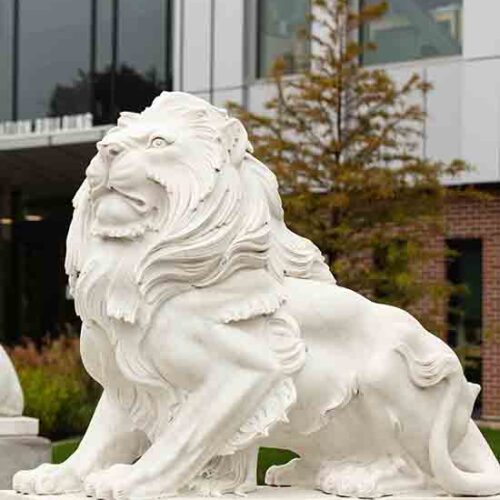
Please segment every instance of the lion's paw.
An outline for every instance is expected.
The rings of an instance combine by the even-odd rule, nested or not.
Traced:
[[[321,490],[326,493],[333,494],[344,497],[351,497],[371,499],[383,496],[383,494],[378,491],[375,481],[369,478],[360,478],[349,476],[334,477],[330,477],[321,483]]]
[[[323,463],[317,476],[316,487],[327,493],[347,497],[354,497],[371,499],[389,495],[403,494],[408,491],[436,491],[432,484],[428,482],[428,478],[413,464],[398,456],[390,456],[376,460],[363,462],[329,461]]]
[[[330,462],[323,465],[318,475],[317,481],[317,485],[323,492],[345,497],[353,497],[370,499],[382,497],[386,494],[379,488],[380,471],[369,464],[354,463]]]
[[[82,488],[82,483],[80,479],[70,467],[63,464],[43,464],[34,469],[18,471],[13,477],[12,486],[16,492],[28,494],[59,494],[80,491]]]
[[[133,466],[128,464],[115,464],[109,468],[91,473],[87,477],[84,482],[83,487],[84,491],[87,496],[102,500],[109,500],[127,497],[128,483],[130,476],[130,471]]]
[[[265,483],[270,486],[313,486],[315,481],[317,470],[311,463],[306,460],[299,458],[295,458],[283,465],[276,465],[272,466],[267,470],[265,478]]]

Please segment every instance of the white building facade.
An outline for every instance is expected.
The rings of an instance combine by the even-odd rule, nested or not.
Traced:
[[[423,150],[428,157],[445,160],[461,158],[471,163],[476,169],[461,180],[467,183],[492,183],[500,181],[500,30],[497,23],[500,18],[500,2],[496,0],[392,0],[388,17],[394,21],[391,25],[378,27],[379,35],[374,37],[382,54],[373,57],[398,80],[402,81],[414,71],[433,84],[433,89],[421,104],[428,112]],[[177,0],[175,5],[174,36],[174,89],[194,93],[222,106],[228,101],[240,102],[253,111],[263,110],[263,104],[272,94],[272,88],[262,68],[262,60],[268,61],[271,56],[298,52],[301,59],[303,50],[297,50],[296,29],[301,14],[309,8],[309,0]],[[425,22],[434,29],[422,34],[417,34]]]
[[[442,253],[442,257],[429,265],[424,279],[440,281],[444,279],[467,286],[468,293],[442,304],[439,314],[444,326],[443,335],[460,355],[469,379],[483,384],[482,398],[478,408],[484,418],[500,419],[500,293],[500,31],[497,26],[500,15],[500,0],[388,0],[389,10],[383,18],[375,22],[360,34],[364,41],[368,39],[378,45],[378,50],[364,58],[363,64],[380,66],[388,71],[396,81],[403,82],[414,72],[433,85],[433,90],[427,94],[415,96],[427,113],[423,134],[422,155],[433,159],[447,161],[457,158],[465,160],[474,168],[452,184],[473,185],[493,196],[488,202],[447,205],[444,232],[436,241],[428,242]],[[297,73],[306,65],[310,48],[296,36],[304,23],[311,6],[309,0],[176,0],[174,26],[173,89],[194,93],[222,107],[229,101],[236,101],[255,112],[265,112],[264,104],[273,94],[273,85],[268,76],[271,63],[276,56],[283,56],[289,73]],[[445,247],[453,249],[458,256],[452,260],[446,258]]]

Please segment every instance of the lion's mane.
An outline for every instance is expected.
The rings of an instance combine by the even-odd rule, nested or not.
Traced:
[[[242,126],[239,131],[225,134],[221,132],[230,119],[227,113],[194,96],[176,92],[164,92],[141,114],[124,113],[118,121],[118,127],[122,129],[137,120],[149,120],[160,123],[164,120],[174,121],[178,127],[187,127],[200,140],[200,151],[186,151],[184,160],[178,165],[168,167],[168,178],[161,169],[146,172],[151,182],[159,183],[165,190],[165,202],[162,208],[161,224],[153,236],[146,239],[146,244],[140,244],[131,279],[147,303],[159,303],[192,288],[210,287],[244,269],[264,269],[279,283],[285,276],[335,282],[319,250],[310,241],[295,234],[286,227],[276,178],[268,168],[251,155],[251,147]],[[93,215],[88,184],[85,180],[74,198],[74,214],[67,241],[66,271],[73,286],[92,257],[92,245],[98,244],[99,236],[92,234]],[[234,166],[229,160],[229,149],[242,142],[246,150],[240,163]]]

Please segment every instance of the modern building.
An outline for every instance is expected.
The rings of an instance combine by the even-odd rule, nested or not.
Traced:
[[[10,341],[23,335],[37,336],[65,330],[76,324],[71,301],[64,293],[65,278],[62,268],[65,235],[70,217],[70,198],[80,181],[96,142],[121,110],[141,110],[161,89],[189,91],[222,106],[228,101],[238,101],[254,111],[263,111],[265,101],[274,93],[268,77],[274,58],[283,56],[289,74],[300,72],[308,63],[310,48],[297,34],[307,23],[310,0],[57,0],[0,0],[0,256],[0,337]],[[438,312],[449,325],[447,339],[458,350],[471,377],[483,383],[482,416],[500,419],[500,32],[496,27],[500,12],[499,0],[391,0],[388,14],[359,35],[377,43],[379,49],[364,60],[362,64],[383,66],[400,82],[415,71],[432,83],[435,89],[420,101],[428,112],[421,152],[428,157],[445,160],[462,157],[476,168],[460,179],[459,184],[473,185],[490,194],[488,199],[448,206],[445,234],[429,243],[444,252],[425,272],[427,280],[447,279],[468,285],[469,293]],[[458,250],[458,257],[449,262],[445,257],[445,245]],[[449,313],[458,305],[461,315]]]
[[[76,324],[73,305],[65,293],[65,280],[62,265],[65,248],[64,242],[71,214],[69,200],[82,179],[85,167],[95,150],[95,145],[122,109],[141,110],[162,90],[172,88],[173,20],[173,1],[167,0],[34,0],[0,0],[0,338],[10,341],[25,335],[39,337],[49,332],[64,331]]]

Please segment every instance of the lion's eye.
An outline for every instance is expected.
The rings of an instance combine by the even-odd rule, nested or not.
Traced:
[[[150,143],[150,147],[155,148],[162,148],[168,145],[168,143],[164,138],[160,137],[156,137],[152,139]]]

